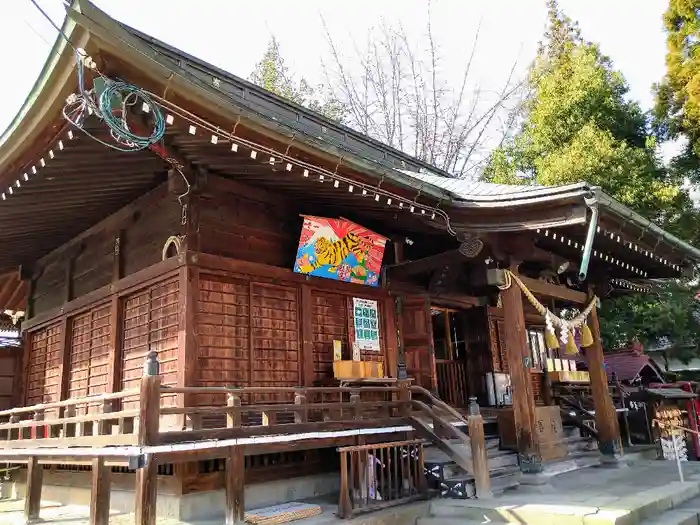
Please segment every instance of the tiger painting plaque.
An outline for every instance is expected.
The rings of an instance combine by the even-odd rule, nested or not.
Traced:
[[[387,239],[357,224],[345,219],[333,219],[305,215],[294,267],[294,272],[330,279],[378,287],[382,261]]]

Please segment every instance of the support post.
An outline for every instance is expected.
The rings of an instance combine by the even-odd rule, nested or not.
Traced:
[[[111,476],[110,468],[106,466],[104,457],[93,458],[92,465],[92,482],[90,506],[90,525],[109,525],[110,496]]]
[[[43,466],[39,464],[38,457],[34,456],[28,459],[27,482],[24,512],[25,521],[27,524],[39,521],[41,502],[41,498],[43,479]]]
[[[521,470],[525,473],[539,473],[543,470],[539,446],[539,437],[535,427],[536,423],[535,403],[531,381],[531,375],[525,365],[525,359],[528,354],[527,340],[523,306],[522,293],[518,285],[513,281],[509,288],[501,291],[504,318],[505,338],[505,347],[513,392],[513,405],[514,421],[518,451]],[[512,265],[510,270],[517,275],[517,265]]]
[[[398,295],[395,299],[395,304],[396,320],[395,318],[398,344],[397,369],[397,374],[396,376],[398,380],[404,380],[408,378],[405,359],[405,344],[401,328],[403,309],[403,297]]]
[[[226,461],[226,481],[225,485],[226,495],[226,525],[239,525],[245,523],[244,515],[245,513],[244,490],[245,482],[245,465],[243,448],[239,446],[231,447],[229,455]]]
[[[488,498],[492,496],[491,489],[491,483],[489,471],[483,419],[480,412],[476,397],[470,397],[467,420],[472,456],[473,473],[475,481],[476,498]]]
[[[139,414],[138,441],[139,446],[157,445],[159,436],[160,404],[160,393],[161,379],[159,373],[159,364],[156,351],[150,351],[144,365],[144,374],[141,381]],[[155,525],[156,515],[157,487],[157,466],[147,454],[143,459],[143,466],[136,471],[136,525]]]
[[[593,308],[589,316],[590,322],[590,327],[594,340],[594,344],[586,349],[586,357],[589,371],[590,383],[594,404],[596,426],[599,436],[599,451],[609,460],[614,460],[621,454],[620,445],[620,436],[616,412],[608,386],[607,374],[604,369],[604,358],[602,344],[600,338],[600,328],[596,308]]]

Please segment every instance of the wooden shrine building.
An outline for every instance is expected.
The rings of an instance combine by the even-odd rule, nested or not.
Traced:
[[[20,473],[27,492],[27,516],[36,518],[42,485],[79,484],[92,468],[94,523],[104,522],[104,471],[118,487],[136,489],[138,523],[153,523],[155,493],[160,503],[226,490],[229,522],[241,519],[243,478],[247,484],[344,470],[335,448],[432,439],[467,469],[479,470],[479,460],[461,458],[441,438],[478,439],[479,430],[459,431],[480,405],[483,418],[498,421],[501,443],[514,449],[522,472],[540,472],[555,455],[556,439],[543,435],[543,417],[560,418],[543,386],[543,372],[566,353],[545,343],[554,335],[569,349],[568,329],[588,326],[594,338],[585,349],[600,452],[612,457],[619,453],[619,431],[604,368],[595,306],[610,294],[642,286],[647,279],[678,277],[700,261],[700,252],[586,183],[557,187],[509,186],[455,179],[435,168],[309,111],[111,19],[87,0],[73,1],[63,31],[25,104],[0,141],[0,266],[10,284],[0,286],[0,310],[23,310],[23,352],[13,390],[13,409],[0,412],[0,461],[28,465]],[[115,79],[147,92],[150,103],[115,105],[98,119],[100,93]],[[157,142],[138,148],[138,139],[116,139],[106,122],[127,119],[133,132],[161,128]],[[548,324],[563,310],[583,313],[582,321],[547,334]],[[67,123],[64,110],[82,129]]]

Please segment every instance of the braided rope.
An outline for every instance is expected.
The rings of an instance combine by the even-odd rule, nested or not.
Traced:
[[[565,320],[558,317],[539,301],[519,278],[519,277],[509,270],[504,270],[505,278],[505,284],[497,286],[501,290],[506,290],[510,288],[514,282],[516,283],[533,307],[542,315],[549,318],[554,326],[558,327],[573,328],[579,328],[585,323],[588,316],[595,307],[597,300],[596,296],[593,297],[585,308],[576,316],[571,320]]]

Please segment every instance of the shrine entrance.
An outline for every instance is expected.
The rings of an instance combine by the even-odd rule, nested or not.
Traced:
[[[464,317],[463,312],[453,309],[434,306],[430,309],[435,361],[438,396],[453,407],[466,408],[468,404],[469,387],[467,380],[467,349]]]

